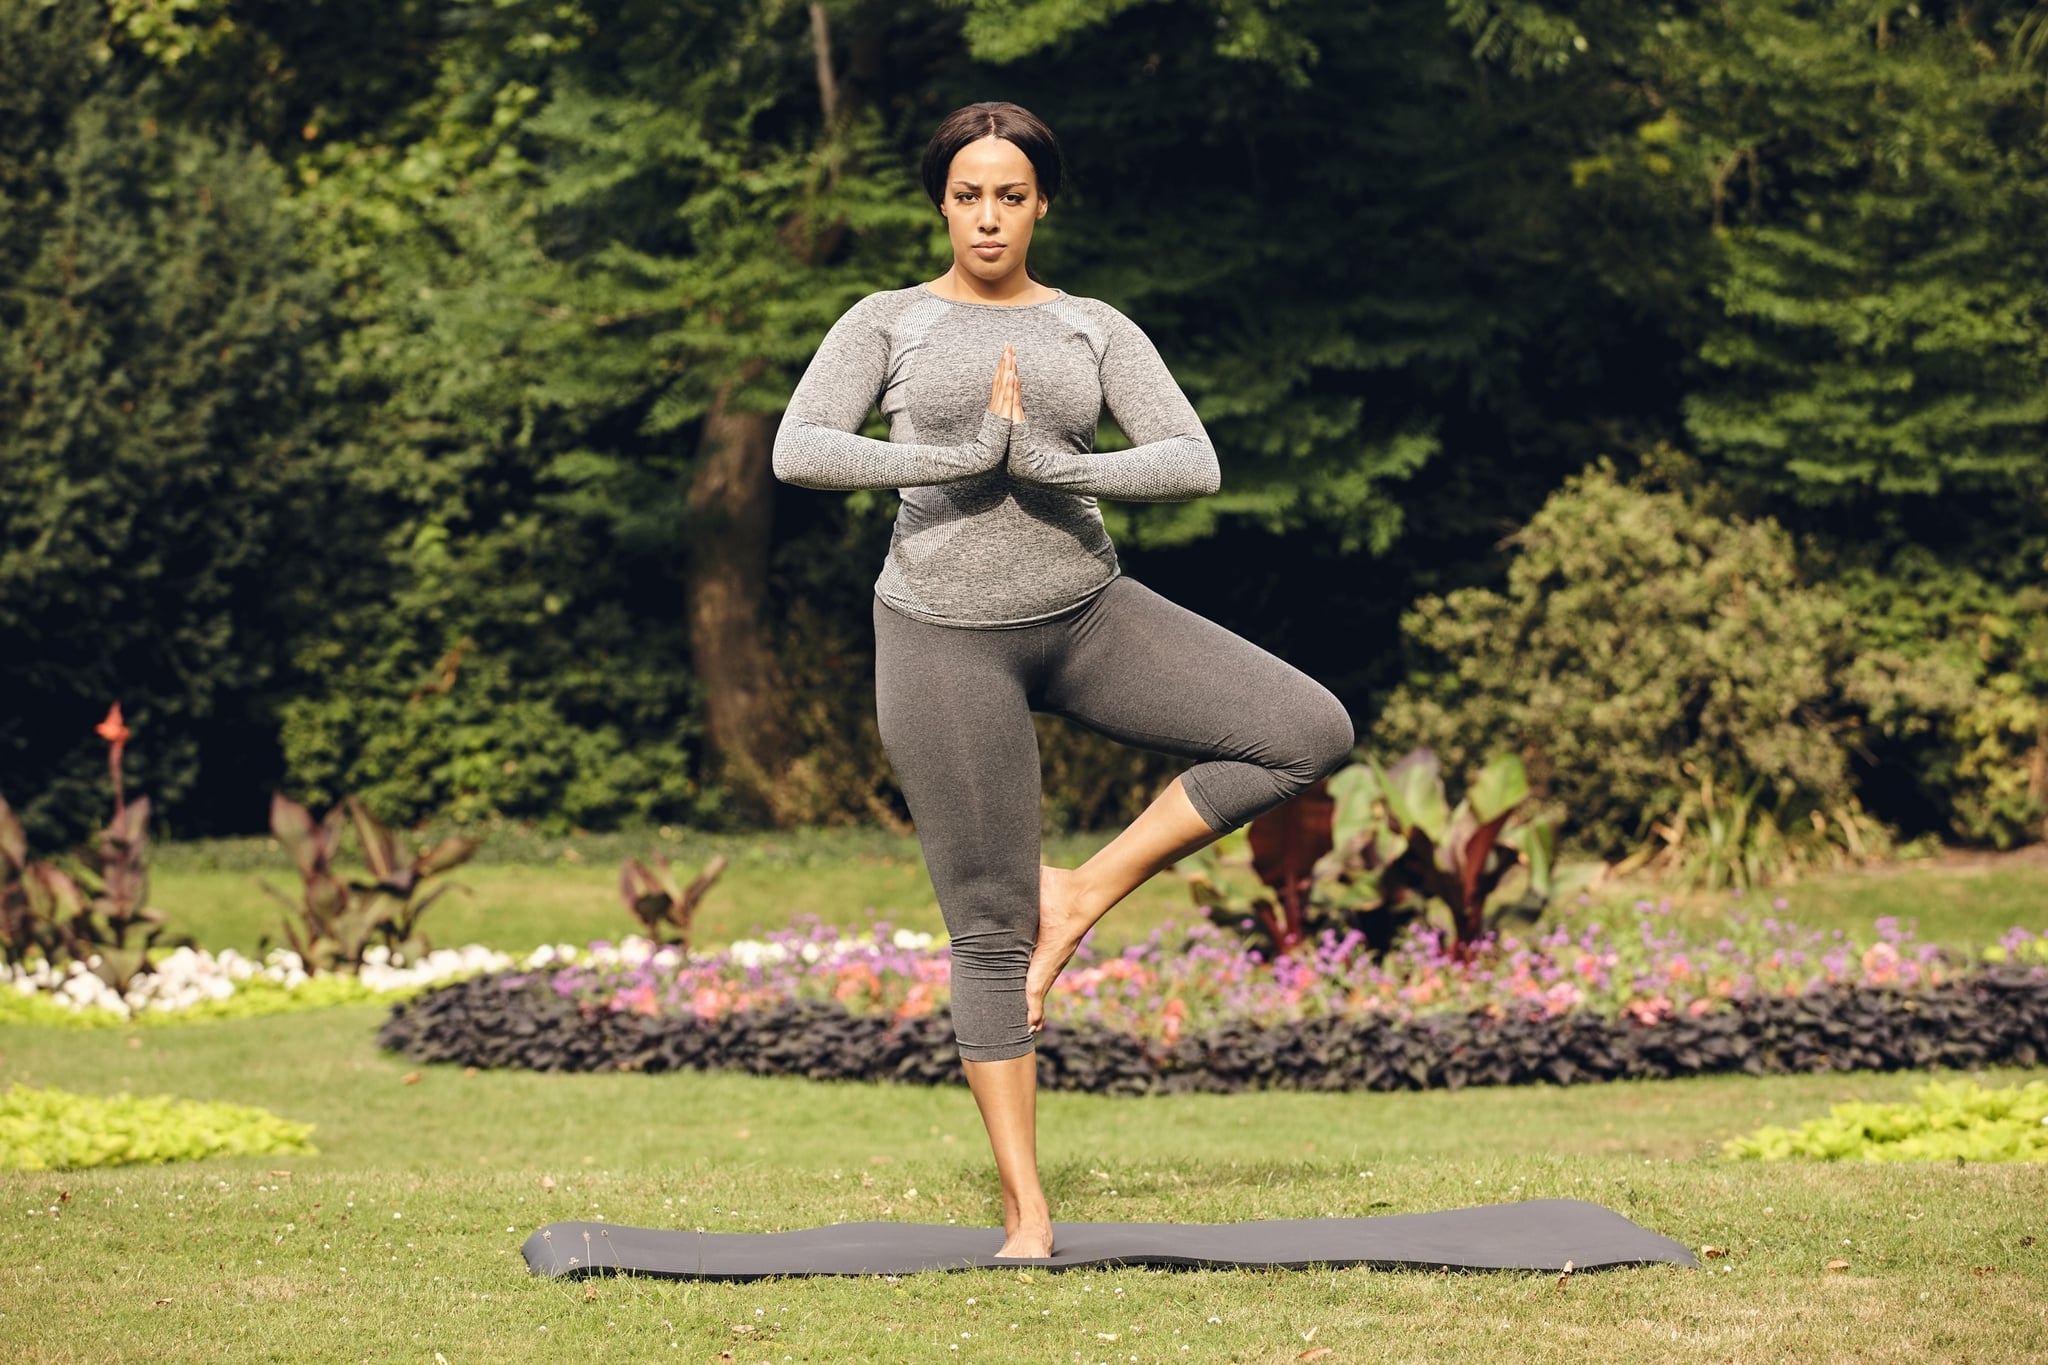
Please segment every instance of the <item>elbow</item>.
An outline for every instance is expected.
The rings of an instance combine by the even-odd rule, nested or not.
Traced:
[[[1209,496],[1219,492],[1221,485],[1220,462],[1213,446],[1204,433],[1199,439],[1201,457],[1195,461],[1185,497],[1190,500]]]
[[[786,419],[778,429],[771,451],[771,469],[777,480],[799,486],[808,486],[806,464],[802,456],[798,427]]]

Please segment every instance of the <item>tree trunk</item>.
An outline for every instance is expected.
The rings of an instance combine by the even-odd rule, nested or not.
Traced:
[[[728,385],[717,389],[703,425],[698,465],[689,490],[691,560],[686,606],[693,659],[706,690],[707,738],[712,775],[727,786],[747,816],[773,824],[784,824],[780,788],[790,757],[790,736],[783,720],[786,688],[778,667],[767,620],[767,572],[775,483],[772,471],[772,447],[778,416],[727,411]],[[823,5],[809,5],[819,98],[827,137],[843,125],[858,102],[858,91],[846,88],[833,75],[829,24]],[[812,256],[828,255],[847,225],[837,222],[814,238]],[[856,43],[856,69],[873,65],[873,42]],[[793,220],[784,230],[792,233],[804,225]]]
[[[749,817],[777,823],[777,785],[787,760],[788,735],[781,721],[782,683],[766,625],[766,583],[774,490],[771,455],[777,419],[770,415],[726,410],[726,389],[719,390],[705,419],[699,463],[688,494],[691,559],[686,601],[692,655],[706,691],[707,737],[715,776],[727,785]]]

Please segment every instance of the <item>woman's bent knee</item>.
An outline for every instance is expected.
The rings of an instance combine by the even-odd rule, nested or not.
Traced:
[[[1310,782],[1330,775],[1348,762],[1357,744],[1356,725],[1347,709],[1328,689],[1322,689],[1325,702],[1316,709],[1316,720],[1309,729],[1307,749],[1315,765],[1315,775]]]
[[[1297,712],[1289,728],[1292,752],[1282,771],[1294,795],[1334,772],[1348,761],[1357,743],[1354,723],[1348,711],[1334,695],[1319,684],[1310,682],[1310,695]]]

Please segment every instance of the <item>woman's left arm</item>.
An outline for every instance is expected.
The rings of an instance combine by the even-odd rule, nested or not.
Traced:
[[[1217,454],[1198,416],[1150,340],[1137,324],[1113,308],[1099,371],[1103,400],[1133,446],[1112,452],[1083,450],[1029,417],[1028,379],[1025,375],[1025,420],[1012,426],[1007,469],[1019,479],[1075,494],[1136,501],[1184,501],[1216,493],[1221,483]]]

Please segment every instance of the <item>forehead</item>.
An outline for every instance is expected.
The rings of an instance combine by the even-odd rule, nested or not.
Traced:
[[[963,179],[977,184],[1023,182],[1035,186],[1035,175],[1029,159],[1015,143],[992,135],[980,138],[963,146],[954,156],[949,168],[948,182]]]

